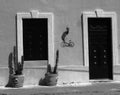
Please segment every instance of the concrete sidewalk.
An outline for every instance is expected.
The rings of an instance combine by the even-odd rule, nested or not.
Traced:
[[[80,85],[74,86],[75,85],[71,86],[66,85],[62,86],[58,85],[59,86],[50,86],[52,87],[44,86],[25,86],[21,88],[10,88],[0,87],[0,95],[120,95],[120,82],[100,82],[96,83],[81,83]]]

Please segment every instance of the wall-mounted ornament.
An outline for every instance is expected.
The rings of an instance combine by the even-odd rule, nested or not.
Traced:
[[[70,40],[67,41],[66,38],[69,33],[69,29],[70,31],[69,27],[66,27],[66,31],[64,32],[63,33],[61,37],[62,41],[61,43],[61,47],[74,47],[75,44],[73,44],[75,43]]]
[[[37,10],[32,10],[30,11],[31,17],[32,18],[39,18],[39,16],[40,12]]]

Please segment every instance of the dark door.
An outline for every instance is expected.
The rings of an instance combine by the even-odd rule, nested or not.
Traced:
[[[90,79],[113,79],[112,70],[113,59],[112,48],[112,22],[111,18],[104,18],[100,17],[96,18],[92,17],[94,18],[88,18],[88,38],[89,42],[88,40],[89,46],[88,44],[89,50],[89,75]]]
[[[23,47],[24,59],[25,61],[38,60],[48,60],[48,19],[46,18],[38,18],[40,19],[36,18],[32,19],[31,17],[30,19],[28,18],[24,19],[23,20]]]

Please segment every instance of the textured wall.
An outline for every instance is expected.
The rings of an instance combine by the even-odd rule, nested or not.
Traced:
[[[120,1],[118,0],[0,0],[0,66],[7,66],[8,56],[9,53],[12,49],[13,45],[15,45],[15,35],[16,31],[15,16],[17,12],[28,12],[32,9],[36,9],[43,12],[53,12],[55,16],[55,32],[54,30],[55,36],[55,46],[56,50],[58,47],[60,50],[60,65],[72,65],[77,64],[75,65],[83,64],[83,61],[82,56],[83,58],[82,49],[82,40],[81,21],[81,15],[82,11],[93,10],[97,8],[101,8],[105,11],[114,11],[117,13],[118,17],[118,32],[119,34],[120,22]],[[70,33],[67,37],[72,40],[75,44],[76,45],[72,48],[64,48],[60,47],[61,40],[61,36],[64,31],[65,31],[67,25],[68,26],[70,27]]]
[[[119,39],[120,33],[119,34],[120,28],[120,0],[0,0],[0,67],[7,67],[8,59],[9,52],[12,51],[13,46],[15,45],[16,33],[16,27],[15,16],[17,12],[30,12],[30,10],[35,9],[33,10],[38,10],[42,12],[53,12],[55,17],[55,24],[54,28],[55,40],[55,50],[58,49],[60,50],[60,60],[59,64],[62,65],[79,65],[79,66],[83,64],[83,58],[82,43],[82,39],[81,20],[81,15],[83,11],[91,10],[95,10],[96,8],[100,8],[104,10],[105,11],[114,11],[117,13],[118,19],[118,43],[120,43],[120,37]],[[36,71],[32,73],[31,72],[30,70],[26,71],[25,72],[26,77],[25,79],[25,83],[27,84],[31,83],[32,84],[37,84],[37,82],[36,80],[39,80],[42,75],[43,77],[43,71]],[[66,47],[67,48],[63,48],[60,46],[61,40],[62,42],[61,37],[62,33],[66,30],[66,26],[70,27],[70,32],[68,36],[67,35],[67,40],[71,39],[75,44],[76,45],[72,48]],[[70,72],[68,78],[68,73],[64,73],[64,76],[61,72],[60,75],[60,81],[64,80],[65,82],[67,79],[67,78],[71,79],[73,82],[73,79],[76,80],[80,79],[81,80],[87,77],[87,81],[88,79],[88,74],[85,76],[81,75],[83,74],[77,75],[79,73],[74,74],[74,71],[73,73],[74,75],[79,77],[74,78]],[[0,74],[0,85],[5,85],[8,79],[8,69],[6,69],[2,68]],[[34,66],[34,64],[33,62],[29,63],[30,66]],[[37,64],[39,65],[39,63],[34,63]],[[39,74],[38,76],[35,74]],[[117,79],[116,76],[115,79]]]

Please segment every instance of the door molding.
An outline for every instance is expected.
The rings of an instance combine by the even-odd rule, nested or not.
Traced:
[[[113,58],[113,65],[118,65],[119,64],[118,59],[118,46],[117,31],[117,17],[116,12],[105,12],[101,9],[97,9],[94,11],[85,11],[83,12],[83,16],[82,21],[83,19],[82,23],[83,21],[83,45],[84,57],[83,61],[84,59],[84,64],[85,66],[89,66],[89,53],[88,48],[89,50],[88,43],[88,18],[91,17],[110,17],[112,20],[112,44]]]
[[[23,56],[23,26],[22,19],[25,18],[47,18],[48,20],[48,64],[51,64],[51,66],[54,66],[54,14],[50,12],[45,12],[47,13],[43,12],[39,12],[38,10],[32,10],[29,12],[21,12],[17,13],[17,35],[16,33],[17,38],[16,43],[18,54],[18,62],[21,62],[21,56]]]

